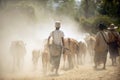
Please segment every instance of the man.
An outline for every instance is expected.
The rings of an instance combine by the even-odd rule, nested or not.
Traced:
[[[97,66],[101,63],[103,63],[103,69],[107,68],[106,67],[106,61],[107,57],[108,49],[107,41],[108,39],[106,35],[106,32],[104,30],[106,26],[103,24],[101,24],[97,27],[99,27],[99,32],[97,32],[96,39],[95,46],[94,50],[95,48],[95,57],[94,55],[95,68],[97,68]]]
[[[52,65],[52,69],[50,70],[54,71],[55,68],[56,70],[56,74],[58,74],[58,72],[60,61],[62,49],[63,46],[64,48],[64,33],[60,30],[59,30],[61,26],[61,24],[59,21],[55,22],[55,30],[51,32],[49,37],[48,40],[48,45],[50,41],[50,38],[54,39],[52,40],[52,44],[49,46],[50,54],[50,62]]]
[[[120,38],[119,33],[115,30],[119,27],[117,27],[113,24],[111,24],[109,28],[108,26],[109,33],[108,31],[109,43],[109,49],[110,57],[112,61],[112,64],[113,66],[116,65],[116,59],[119,55],[119,51],[118,50],[119,46],[117,45],[117,41],[120,40]]]

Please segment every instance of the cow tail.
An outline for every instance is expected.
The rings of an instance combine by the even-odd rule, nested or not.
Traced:
[[[70,50],[70,38],[68,38],[68,44]]]

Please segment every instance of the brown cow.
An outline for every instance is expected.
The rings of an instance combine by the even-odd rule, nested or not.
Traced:
[[[63,65],[64,69],[66,64],[65,65],[66,58],[69,64],[69,69],[73,68],[75,64],[76,66],[77,62],[75,62],[75,55],[76,57],[79,52],[79,45],[77,40],[70,38],[65,38],[64,43],[65,41],[65,45],[63,49],[63,55],[64,67]],[[44,49],[42,53],[42,60],[44,71],[47,71],[47,66],[49,68],[50,55],[49,52],[49,46],[45,43]]]
[[[75,64],[76,66],[75,58],[75,54],[76,56],[79,52],[79,45],[77,40],[70,38],[65,38],[65,47],[63,56],[64,62],[64,66],[62,67],[66,68],[65,67],[66,56],[68,58],[69,68],[70,69],[74,67]]]
[[[46,41],[45,39],[45,41],[44,48],[42,52],[42,59],[43,71],[45,74],[50,70],[48,70],[50,67],[50,58],[49,47]]]
[[[87,45],[85,41],[80,41],[79,44],[79,53],[77,57],[78,57],[77,60],[78,60],[78,64],[83,64],[84,61],[85,63],[85,58],[87,51]]]

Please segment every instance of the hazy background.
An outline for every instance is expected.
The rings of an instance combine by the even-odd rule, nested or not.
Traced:
[[[24,67],[23,72],[28,72],[32,70],[32,68],[31,53],[33,49],[41,49],[43,45],[43,40],[47,38],[48,38],[49,35],[51,31],[55,29],[54,26],[55,21],[61,21],[61,29],[64,33],[66,37],[70,37],[75,39],[79,41],[85,37],[83,36],[87,33],[94,34],[97,32],[97,26],[100,22],[105,23],[108,27],[110,23],[115,23],[119,28],[120,22],[120,1],[118,0],[69,0],[0,0],[0,75],[13,72],[12,71],[12,66],[13,62],[11,54],[9,53],[9,49],[11,42],[12,41],[19,40],[23,40],[26,45],[27,53],[25,57],[24,63]],[[120,31],[120,28],[117,30]]]
[[[65,14],[58,14],[52,11],[48,11],[50,10],[46,8],[45,7],[42,3],[42,0],[41,1],[37,0],[4,0],[6,1],[1,0],[0,20],[0,72],[1,76],[3,74],[10,73],[12,72],[12,68],[13,60],[12,56],[9,51],[9,46],[10,48],[11,41],[20,40],[24,41],[24,42],[26,45],[27,53],[25,57],[23,69],[22,68],[23,72],[28,72],[32,71],[32,63],[31,59],[32,59],[31,53],[33,49],[41,49],[43,46],[43,40],[47,38],[48,38],[49,35],[51,31],[52,31],[55,29],[54,25],[55,21],[61,21],[61,30],[64,32],[65,36],[65,37],[69,37],[77,39],[78,41],[83,38],[83,34],[84,30],[80,29],[79,24],[74,20],[72,16]],[[42,65],[40,61],[39,66]],[[55,8],[54,5],[53,8]]]

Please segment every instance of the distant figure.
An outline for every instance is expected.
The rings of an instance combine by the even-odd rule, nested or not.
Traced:
[[[26,50],[25,45],[23,41],[13,41],[12,43],[11,41],[10,50],[11,54],[13,58],[13,68],[14,72],[17,68],[19,71],[21,67],[22,69],[25,53],[26,55]]]
[[[106,62],[108,50],[107,40],[108,40],[106,32],[104,31],[105,27],[105,25],[103,24],[99,24],[98,28],[99,26],[99,32],[97,32],[96,38],[95,49],[94,47],[95,52],[94,61],[95,65],[95,69],[97,69],[97,68],[101,62],[102,64],[103,62],[103,69],[107,68],[106,67]]]
[[[87,52],[90,56],[90,62],[93,63],[94,59],[94,53],[95,55],[94,48],[96,40],[94,36],[88,35],[86,35],[85,40],[87,44],[87,49],[88,51]]]
[[[80,48],[79,52],[78,57],[79,55],[78,60],[78,64],[82,64],[85,63],[85,59],[87,52],[87,43],[84,41],[79,41],[79,50]]]
[[[55,71],[53,70],[56,69],[56,74],[58,74],[58,70],[59,68],[61,55],[62,51],[62,47],[64,47],[64,33],[60,30],[59,30],[61,26],[61,24],[59,21],[55,22],[55,30],[51,32],[49,37],[48,40],[48,45],[50,41],[51,36],[53,40],[53,41],[51,45],[49,45],[50,55],[50,63],[52,64],[52,68],[51,71]]]
[[[118,32],[115,30],[119,27],[117,27],[113,24],[111,24],[110,27],[108,27],[109,32],[108,30],[109,43],[109,49],[110,57],[112,61],[112,64],[113,66],[116,65],[116,59],[119,55],[119,50],[118,52],[119,45],[117,45],[117,41],[119,41],[120,39],[119,32]]]
[[[33,50],[32,53],[32,60],[35,70],[38,63],[40,56],[40,50]]]

